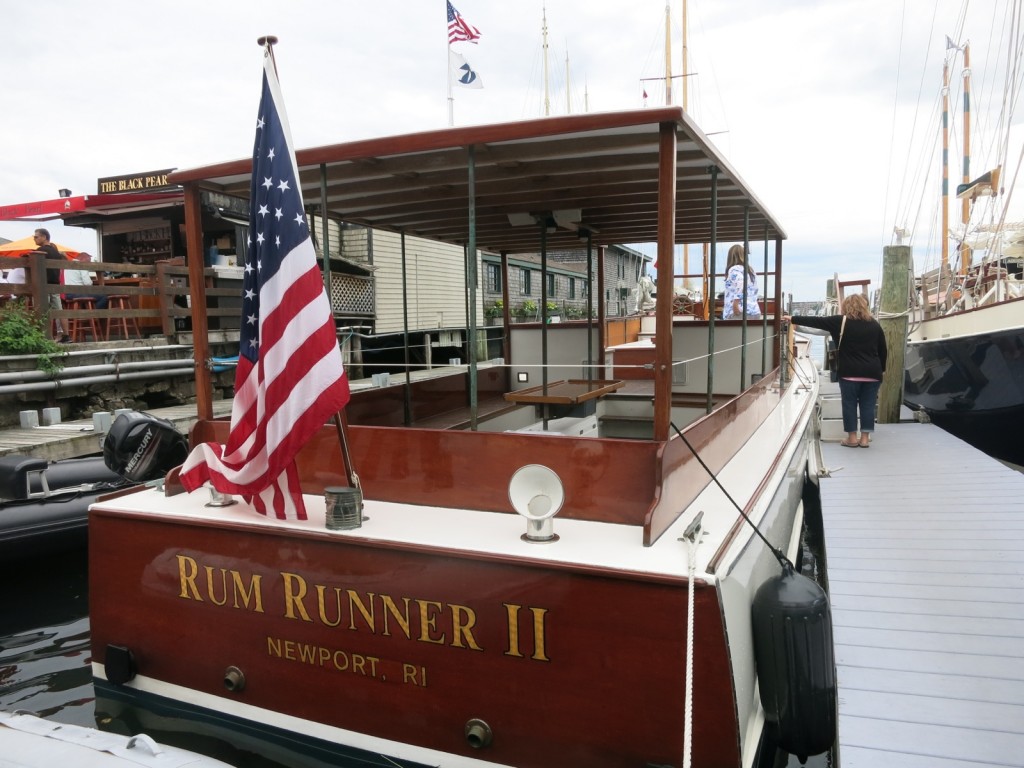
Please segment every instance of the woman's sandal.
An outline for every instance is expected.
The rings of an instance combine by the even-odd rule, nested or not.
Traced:
[[[845,440],[842,440],[839,444],[845,447],[858,447],[861,445],[857,442],[852,443]]]

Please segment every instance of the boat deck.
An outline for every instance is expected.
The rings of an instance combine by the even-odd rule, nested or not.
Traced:
[[[1024,765],[1024,476],[931,424],[905,423],[880,425],[869,450],[846,448],[835,442],[821,444],[825,465],[833,475],[821,481],[825,537],[839,687],[839,757],[843,767],[936,768]]]

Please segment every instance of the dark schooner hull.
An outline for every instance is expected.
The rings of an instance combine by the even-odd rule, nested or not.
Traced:
[[[1020,437],[1024,428],[1024,323],[1011,321],[1004,327],[992,327],[972,333],[957,333],[958,328],[981,325],[986,317],[1000,310],[1000,306],[985,306],[971,311],[932,320],[927,323],[930,338],[911,338],[907,348],[904,391],[904,401],[909,407],[925,411],[934,423],[993,457],[1019,465],[1024,465],[1024,442]],[[1024,314],[1024,301],[1018,300],[1002,308],[1002,314],[1019,318]],[[953,329],[949,335],[943,328]]]

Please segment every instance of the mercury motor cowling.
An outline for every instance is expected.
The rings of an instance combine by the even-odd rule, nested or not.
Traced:
[[[104,462],[108,468],[130,481],[141,483],[160,478],[172,468],[184,462],[188,452],[187,441],[171,422],[143,412],[130,411],[119,415],[114,420],[104,440],[103,447]]]

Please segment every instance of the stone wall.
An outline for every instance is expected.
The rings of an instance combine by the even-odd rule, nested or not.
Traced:
[[[64,355],[64,368],[52,377],[39,371],[35,356],[0,357],[0,428],[19,427],[19,411],[59,407],[62,421],[91,418],[93,413],[124,408],[142,410],[195,403],[195,379],[191,347],[149,340],[137,343],[112,342],[70,345]],[[235,367],[226,365],[213,373],[213,399],[232,397]],[[213,357],[226,358],[237,354],[237,341],[211,348]]]

